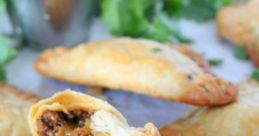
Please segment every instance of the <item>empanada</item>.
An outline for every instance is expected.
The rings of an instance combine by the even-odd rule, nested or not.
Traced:
[[[29,109],[31,105],[39,100],[39,98],[31,94],[9,86],[5,84],[0,82],[0,136],[31,136],[30,129],[29,131],[29,126],[26,119]]]
[[[236,102],[224,106],[218,107],[202,107],[197,109],[188,116],[187,118],[178,120],[169,125],[162,128],[160,132],[162,136],[258,136],[259,132],[259,101],[259,84],[253,81],[244,82],[239,84],[238,87],[240,91]]]
[[[241,4],[227,7],[223,8],[218,12],[217,17],[217,22],[219,34],[224,38],[233,42],[239,46],[246,46],[247,51],[251,59],[255,65],[259,66],[259,0],[251,0],[245,4]]]
[[[201,68],[202,68],[203,71],[209,73],[210,71],[210,65],[208,61],[204,56],[190,48],[188,45],[178,45],[180,46],[175,46],[176,51],[177,50],[188,57],[192,60]]]
[[[69,82],[86,85],[104,87],[114,89],[120,89],[151,96],[186,103],[200,105],[222,105],[234,101],[237,93],[236,88],[228,82],[223,80],[220,78],[205,72],[192,60],[178,51],[167,46],[162,45],[156,42],[145,40],[135,40],[127,38],[120,38],[118,39],[107,40],[96,42],[85,43],[71,49],[61,47],[53,49],[46,50],[36,62],[35,66],[37,71],[41,74],[49,77]]]
[[[33,105],[28,117],[29,122],[32,132],[34,136],[160,136],[160,135],[157,129],[153,124],[149,123],[143,128],[134,128],[129,126],[125,118],[113,107],[106,102],[103,101],[90,96],[68,90],[64,91],[56,94],[52,97],[41,101],[34,105]]]

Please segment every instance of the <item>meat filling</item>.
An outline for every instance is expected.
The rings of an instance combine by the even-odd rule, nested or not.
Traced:
[[[44,113],[37,123],[38,134],[41,136],[60,136],[58,135],[67,136],[92,136],[91,131],[89,127],[90,123],[90,118],[92,114],[93,116],[93,112],[89,112],[81,110],[72,110],[74,111],[69,111],[69,113],[65,113],[61,111],[48,111]]]

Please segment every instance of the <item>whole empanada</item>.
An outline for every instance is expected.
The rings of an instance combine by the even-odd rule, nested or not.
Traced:
[[[238,45],[239,46],[245,46],[246,49],[248,54],[255,65],[259,66],[259,0],[250,0],[246,3],[240,4],[222,8],[218,13],[217,16],[217,23],[219,34],[224,38]]]
[[[259,132],[259,115],[258,117],[259,111],[259,84],[253,81],[244,82],[239,84],[238,87],[240,91],[236,102],[224,106],[218,107],[203,107],[199,108],[194,111],[187,117],[183,119],[178,120],[164,127],[160,131],[162,136],[258,136]]]
[[[36,62],[35,67],[39,73],[45,76],[73,83],[92,86],[97,86],[115,89],[120,89],[151,96],[190,104],[201,105],[220,105],[229,103],[235,100],[237,92],[235,87],[230,83],[220,78],[203,71],[195,62],[177,50],[152,41],[144,40],[137,40],[126,38],[121,38],[117,39],[113,39],[96,42],[83,43],[72,49],[61,47],[44,51],[41,56]]]
[[[50,98],[43,100],[32,106],[31,110],[28,117],[29,122],[32,132],[34,136],[160,136],[160,135],[157,129],[154,125],[150,123],[146,124],[144,128],[134,128],[129,126],[125,118],[113,107],[106,102],[103,101],[90,96],[68,90],[64,91],[56,94]]]

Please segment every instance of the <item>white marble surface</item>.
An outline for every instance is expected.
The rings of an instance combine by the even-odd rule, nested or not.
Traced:
[[[222,41],[218,38],[215,24],[213,21],[202,24],[186,21],[182,21],[181,27],[185,35],[189,36],[195,41],[192,46],[196,50],[205,54],[206,57],[211,58],[217,58],[224,59],[224,63],[221,67],[213,69],[214,73],[230,81],[237,82],[247,79],[253,67],[250,62],[239,61],[233,57],[232,45]],[[128,119],[130,123],[135,125],[140,126],[149,121],[154,123],[160,127],[170,122],[175,119],[185,115],[189,108],[190,107],[184,105],[166,101],[124,92],[116,91],[108,91],[107,94],[110,103],[119,109]],[[54,93],[63,89],[70,88],[80,91],[85,91],[86,87],[69,84],[62,82],[44,78],[38,75],[33,68],[33,63],[40,53],[29,49],[26,49],[19,53],[16,59],[8,65],[8,83],[28,91],[33,92],[43,97],[49,96]],[[92,28],[90,40],[95,40],[104,39],[110,37],[107,28],[103,24],[98,21],[96,21]],[[8,33],[11,29],[7,22],[6,18],[2,16],[0,25],[0,32]]]

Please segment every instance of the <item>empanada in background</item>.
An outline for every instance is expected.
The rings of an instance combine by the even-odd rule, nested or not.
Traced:
[[[0,82],[0,136],[30,136],[32,135],[29,128],[29,124],[27,122],[27,115],[29,111],[31,105],[35,103],[39,100],[39,98],[29,93],[20,90]]]
[[[160,132],[162,136],[258,136],[259,132],[259,89],[259,84],[253,81],[244,82],[239,84],[238,87],[240,91],[236,102],[224,106],[218,107],[202,107],[197,109],[184,119],[178,120],[162,128]]]
[[[118,39],[114,39],[95,42],[84,43],[70,49],[68,48],[60,47],[44,51],[40,57],[35,63],[35,67],[38,72],[43,75],[52,78],[73,83],[85,85],[103,87],[113,89],[120,89],[128,91],[160,98],[196,105],[222,105],[234,101],[237,94],[236,88],[231,83],[204,71],[191,59],[177,50],[167,46],[151,41],[138,39],[138,40],[127,38],[120,38]]]
[[[219,33],[222,37],[238,45],[239,46],[246,46],[246,47],[248,54],[255,65],[259,66],[259,0],[250,0],[246,3],[240,4],[222,8],[218,13],[217,16],[217,20],[216,18]]]
[[[134,128],[129,126],[125,118],[113,107],[106,102],[103,101],[90,96],[68,90],[64,91],[56,94],[50,98],[41,101],[34,105],[33,105],[28,117],[29,122],[33,136],[160,136],[160,135],[157,129],[154,125],[150,123],[146,124],[144,128]]]

